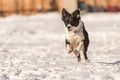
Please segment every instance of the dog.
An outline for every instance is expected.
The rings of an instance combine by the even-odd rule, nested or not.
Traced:
[[[83,56],[85,61],[88,61],[87,53],[89,42],[89,37],[88,33],[85,28],[83,21],[81,20],[80,13],[80,9],[75,10],[74,12],[70,14],[64,7],[62,10],[62,21],[63,21],[65,25],[65,29],[66,39],[65,41],[67,53],[70,54],[72,51],[79,62],[80,60],[81,62],[81,55],[80,51],[82,51],[84,56]]]

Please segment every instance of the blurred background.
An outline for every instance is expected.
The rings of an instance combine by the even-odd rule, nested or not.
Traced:
[[[18,14],[27,15],[39,13],[44,12],[56,11],[61,12],[62,8],[64,7],[68,9],[70,11],[74,9],[79,8],[84,12],[116,12],[120,11],[120,0],[0,0],[0,16],[8,16],[12,14]]]
[[[120,80],[120,0],[0,0],[0,80]],[[73,58],[72,54],[68,55],[66,52],[65,43],[65,33],[64,24],[61,18],[61,11],[64,6],[69,12],[73,12],[75,9],[80,8],[82,13],[81,18],[85,25],[86,30],[88,31],[90,40],[90,44],[88,50],[88,57],[91,62],[87,64],[78,63],[76,58]]]

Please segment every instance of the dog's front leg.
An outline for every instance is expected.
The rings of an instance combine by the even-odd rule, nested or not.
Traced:
[[[74,50],[74,54],[76,58],[77,56],[77,60],[80,61],[81,59],[81,57],[79,51],[75,50]]]
[[[68,54],[70,54],[72,51],[72,49],[69,44],[67,44],[66,49]]]
[[[79,62],[81,59],[80,50],[81,50],[83,46],[83,42],[80,42],[76,48],[74,52],[74,53],[76,56]]]
[[[87,49],[86,49],[83,41],[81,41],[77,47],[76,50],[80,52],[81,50],[82,52],[82,54],[80,54],[81,56],[80,57],[82,57],[82,62],[84,63],[89,62],[87,55]],[[78,56],[78,60],[79,60],[79,54]]]
[[[72,49],[69,41],[66,39],[66,49],[68,54],[70,54],[72,51]]]
[[[79,42],[78,46],[76,48],[77,52],[78,51],[82,50],[83,46],[83,41],[82,41],[80,42]]]

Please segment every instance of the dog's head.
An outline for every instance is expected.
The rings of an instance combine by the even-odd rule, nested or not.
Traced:
[[[62,20],[64,21],[66,28],[67,26],[68,31],[70,31],[75,28],[78,27],[79,23],[80,18],[81,20],[80,15],[80,10],[78,9],[74,11],[74,12],[70,14],[69,12],[64,9],[66,8],[63,8],[62,13]]]

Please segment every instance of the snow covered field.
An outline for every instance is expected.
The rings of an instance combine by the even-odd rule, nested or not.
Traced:
[[[67,54],[65,50],[65,35],[63,21],[62,23],[60,14],[56,13],[49,13],[45,14],[41,14],[29,16],[19,16],[15,15],[8,17],[4,18],[0,17],[0,80],[120,80],[120,13],[113,14],[105,13],[93,13],[86,14],[82,16],[82,20],[84,21],[86,28],[89,34],[90,40],[90,44],[88,52],[88,56],[91,61],[90,63],[84,64],[77,62],[77,60],[72,56]]]

